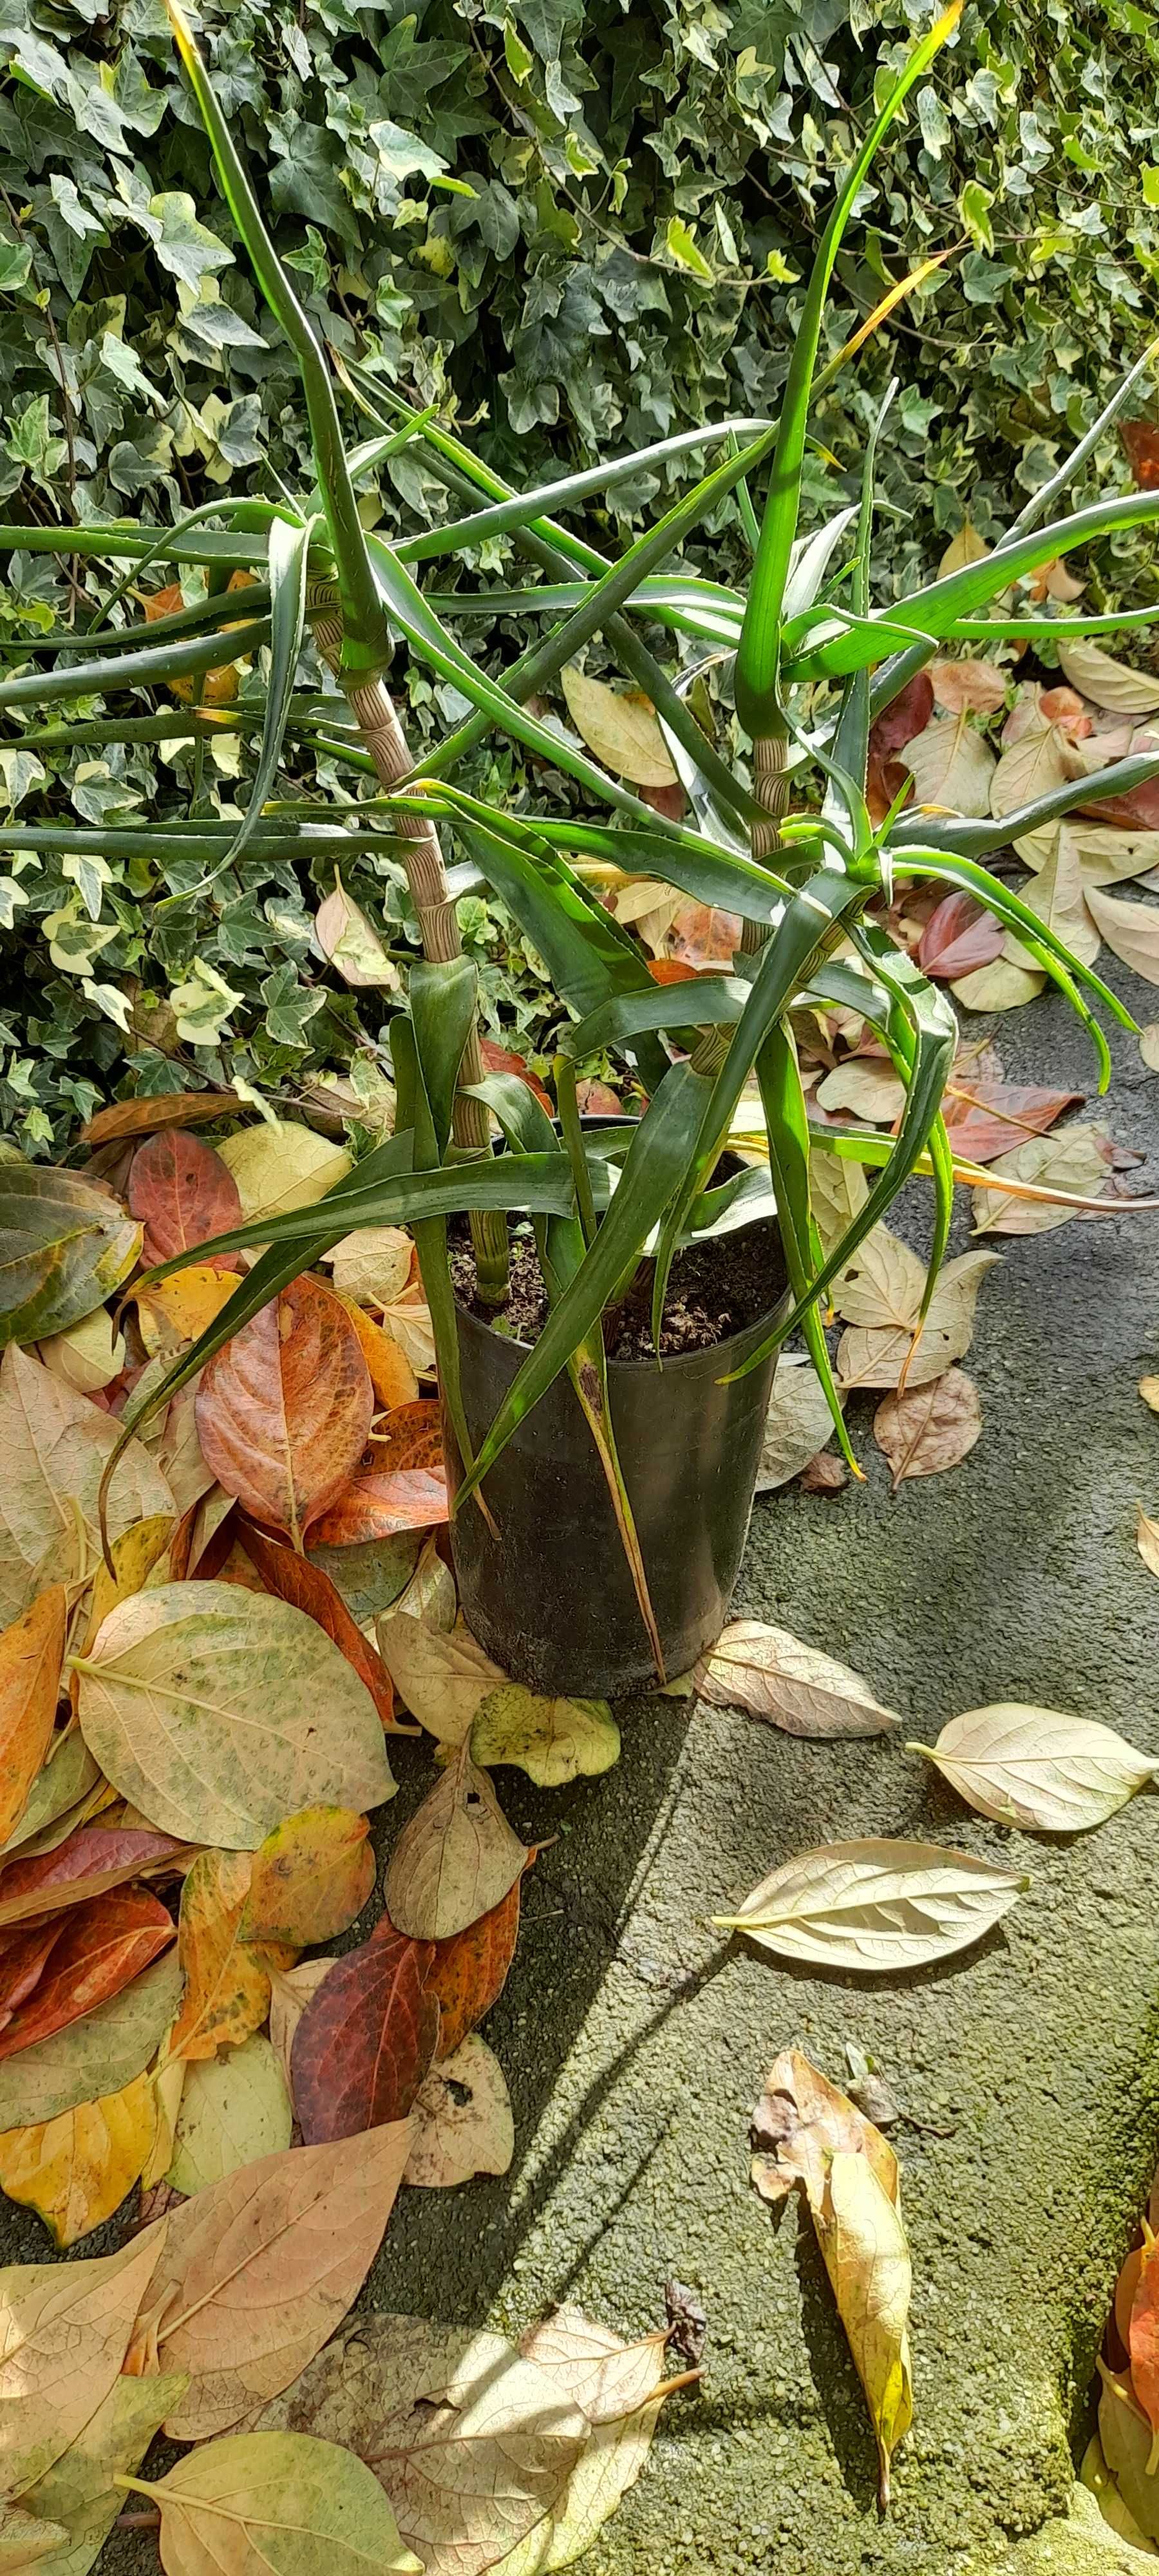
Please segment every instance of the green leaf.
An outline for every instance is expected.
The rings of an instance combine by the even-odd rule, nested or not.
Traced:
[[[0,1344],[35,1342],[67,1330],[105,1302],[128,1276],[140,1256],[141,1228],[126,1217],[118,1203],[79,1176],[7,1155],[0,1162]]]

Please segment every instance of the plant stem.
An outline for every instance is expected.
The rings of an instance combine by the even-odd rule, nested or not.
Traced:
[[[389,792],[414,766],[393,701],[382,675],[367,677],[342,671],[343,628],[333,584],[311,582],[307,609],[318,650],[342,684],[366,749]],[[449,894],[441,845],[432,821],[422,814],[399,811],[398,828],[404,843],[402,857],[426,958],[444,964],[462,953],[455,906]],[[479,1294],[484,1303],[497,1307],[505,1303],[510,1289],[506,1218],[500,1211],[473,1211],[470,1220]],[[464,1096],[464,1086],[480,1085],[485,1077],[477,1026],[473,1025],[465,1047],[453,1114],[455,1144],[480,1155],[490,1152],[489,1118],[485,1103]]]

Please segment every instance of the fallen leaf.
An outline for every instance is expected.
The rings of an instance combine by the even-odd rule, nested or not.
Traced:
[[[492,1692],[506,1685],[507,1677],[462,1626],[455,1627],[448,1633],[406,1613],[399,1602],[392,1615],[378,1620],[376,1631],[383,1660],[407,1710],[433,1735],[446,1744],[460,1745],[467,1740],[480,1707]]]
[[[497,2335],[397,2315],[361,2316],[320,2355],[261,2421],[312,2430],[351,2449],[379,2474],[391,2497],[403,2537],[417,2549],[429,2576],[478,2576],[554,2508],[592,2433],[587,2419],[550,2376]]]
[[[664,2374],[664,2350],[668,2338],[663,2328],[630,2345],[603,2324],[589,2319],[581,2309],[564,2304],[528,2329],[520,2339],[520,2352],[551,2376],[594,2425],[613,2423],[651,2400]]]
[[[418,2091],[412,2108],[412,2145],[403,2180],[414,2187],[453,2188],[481,2173],[500,2175],[508,2171],[514,2155],[514,2123],[507,2085],[497,2058],[476,2033],[430,2070]]]
[[[938,565],[938,579],[944,578],[986,557],[993,551],[975,528],[967,515],[961,528],[944,549]]]
[[[990,811],[1000,819],[1052,793],[1082,773],[1073,747],[1060,725],[1045,720],[1035,711],[1028,727],[1012,740],[1009,725],[1004,738],[1006,744],[990,781]]]
[[[906,1970],[947,1956],[983,1937],[1030,1883],[1025,1876],[963,1853],[910,1840],[869,1838],[830,1845],[801,1854],[772,1872],[748,1897],[739,1914],[711,1918],[719,1928],[743,1931],[777,1956],[862,1973]]]
[[[954,1070],[943,1107],[951,1146],[957,1158],[986,1164],[1051,1127],[1064,1110],[1081,1102],[1081,1094],[1042,1087],[1017,1085],[979,1075],[959,1074]]]
[[[439,1553],[437,1541],[433,1535],[424,1542],[411,1579],[395,1604],[397,1613],[419,1620],[428,1630],[449,1634],[455,1629],[457,1613],[457,1596],[454,1575]]]
[[[570,716],[585,743],[606,767],[635,784],[653,788],[673,785],[678,780],[652,703],[641,691],[620,692],[580,671],[575,664],[564,665],[560,684]]]
[[[515,1951],[519,1925],[521,1882],[518,1878],[502,1901],[457,1934],[432,1945],[433,1955],[427,1974],[427,1988],[437,1999],[441,2009],[437,2056],[439,2060],[454,2054],[501,1994]]]
[[[168,1947],[177,1930],[165,1906],[145,1889],[126,1887],[109,1891],[70,1911],[32,1995],[15,2011],[0,2035],[0,2062],[54,2035],[123,1990]]]
[[[212,1849],[199,1854],[188,1871],[182,1894],[179,1924],[179,1952],[185,1983],[181,2009],[167,2044],[167,2057],[212,2061],[221,2045],[238,2046],[261,2028],[269,2011],[270,1987],[266,1964],[256,1957],[241,1933],[253,1868],[248,1853]]]
[[[1138,1551],[1144,1563],[1153,1574],[1159,1577],[1159,1523],[1145,1514],[1142,1505],[1138,1505],[1136,1540]]]
[[[347,1150],[299,1123],[264,1120],[227,1138],[218,1150],[237,1184],[246,1224],[315,1204],[350,1173],[353,1161]]]
[[[271,1966],[270,2040],[278,2056],[289,2089],[293,2041],[302,2013],[335,1962],[329,1956],[300,1962],[290,1970]]]
[[[0,2495],[15,2497],[44,2477],[82,2432],[117,2383],[136,2312],[155,2272],[163,2241],[163,2232],[154,2229],[111,2256],[61,2265],[50,2263],[12,2266],[0,2273],[0,2294],[5,2320],[0,2386]]]
[[[868,1195],[868,1185],[863,1167],[852,1159],[826,1149],[813,1139],[810,1146],[809,1175],[812,1211],[825,1255],[830,1255],[836,1248],[853,1219],[860,1213]]]
[[[863,1680],[847,1666],[799,1640],[784,1629],[744,1618],[728,1625],[708,1655],[696,1666],[695,1683],[700,1696],[712,1705],[738,1708],[771,1721],[790,1733],[821,1738],[862,1737],[885,1733],[900,1723],[895,1714],[884,1708]]]
[[[542,1082],[531,1072],[525,1057],[496,1043],[485,1035],[480,1034],[480,1050],[486,1071],[511,1073],[531,1090],[551,1117],[555,1115],[554,1103]],[[615,1115],[620,1110],[617,1102]],[[679,814],[672,819],[682,819]]]
[[[52,1738],[63,1663],[67,1601],[64,1588],[54,1584],[0,1635],[0,1843],[6,1842],[22,1817],[31,1787],[47,1756]]]
[[[105,1622],[81,1670],[79,1713],[82,1733],[105,1775],[126,1799],[165,1830],[231,1850],[255,1850],[278,1822],[311,1804],[331,1803],[363,1812],[394,1794],[380,1717],[367,1689],[318,1625],[288,1603],[217,1581],[163,1585],[120,1605]]]
[[[173,1947],[121,1992],[53,2034],[25,2048],[0,2065],[0,2131],[45,2124],[78,2107],[123,2091],[149,2064],[174,2017],[181,1996],[181,1972]]]
[[[1006,706],[1009,685],[1007,677],[996,665],[980,657],[965,657],[961,659],[940,658],[933,661],[929,670],[935,702],[947,712],[953,714],[971,711],[985,715],[996,712]]]
[[[996,768],[995,756],[983,735],[963,712],[935,717],[918,736],[906,743],[903,762],[913,778],[915,803],[964,816],[981,816],[990,812],[990,791]]]
[[[68,2248],[112,2217],[142,2173],[153,2145],[156,2126],[154,2090],[148,2076],[142,2072],[120,2091],[81,2105],[45,2123],[0,2134],[0,2186],[10,2199],[35,2209],[60,2249]]]
[[[289,2148],[294,2124],[290,2095],[278,2055],[268,2039],[254,2035],[223,2057],[189,2065],[176,2122],[173,2151],[166,2178],[175,2190],[190,2196],[225,2179],[245,2165]]]
[[[1070,684],[1097,707],[1119,713],[1140,716],[1159,710],[1159,681],[1154,672],[1137,671],[1110,655],[1091,639],[1078,637],[1066,642],[1064,628],[1058,638],[1059,660]]]
[[[1145,2232],[1143,2249],[1130,2312],[1128,2340],[1132,2394],[1151,2426],[1152,2439],[1145,2474],[1152,2477],[1159,2462],[1159,2240],[1147,2228]]]
[[[295,2111],[307,2144],[346,2137],[405,2119],[435,2055],[439,2034],[439,2004],[427,1983],[433,1945],[405,1937],[384,1916],[368,1940],[336,1961],[301,2015],[292,2044],[290,2076]]]
[[[904,1391],[888,1394],[874,1415],[873,1438],[891,1466],[895,1494],[903,1481],[944,1472],[961,1463],[981,1436],[981,1411],[976,1386],[963,1370],[952,1368],[929,1383],[910,1384]]]
[[[1021,1201],[1000,1188],[1003,1177],[1085,1197],[1101,1196],[1108,1176],[1098,1131],[1092,1126],[1074,1123],[1049,1136],[1033,1137],[990,1164],[991,1185],[974,1193],[974,1232],[1030,1235],[1048,1231],[1070,1220],[1075,1210],[1048,1202]]]
[[[430,1312],[420,1283],[412,1281],[399,1297],[383,1309],[382,1327],[397,1344],[419,1377],[434,1378],[437,1374],[437,1358]]]
[[[241,1282],[241,1272],[205,1264],[192,1264],[173,1277],[135,1290],[138,1327],[145,1348],[151,1359],[162,1359],[168,1364],[213,1324]],[[194,1410],[202,1390],[200,1376]]]
[[[207,2187],[169,2215],[163,2252],[139,2315],[126,2367],[179,2369],[189,2375],[189,2390],[165,2421],[171,2439],[202,2442],[284,2390],[337,2328],[367,2275],[389,2218],[409,2149],[409,2126],[402,2122],[341,2141],[268,2156]]]
[[[1007,952],[990,964],[952,981],[951,989],[956,1000],[972,1011],[989,1013],[1021,1008],[1037,997],[1045,989],[1046,977],[1042,972],[1012,960]]]
[[[0,1851],[0,1865],[6,1866],[13,1855],[22,1850],[30,1857],[49,1852],[66,1839],[83,1820],[81,1812],[94,1792],[104,1795],[100,1775],[76,1728],[58,1734],[50,1747],[48,1758],[34,1781],[19,1821]]]
[[[879,2452],[879,2499],[884,2510],[889,2501],[892,2453],[912,2422],[912,2387],[907,2326],[912,2283],[909,2249],[897,2204],[888,2197],[866,2156],[837,2151],[829,2164],[823,2208],[814,2221],[839,2313],[866,2397]]]
[[[387,1867],[383,1891],[386,1908],[397,1930],[419,1940],[445,1940],[497,1906],[520,1877],[526,1860],[525,1847],[504,1818],[487,1774],[474,1765],[465,1744],[400,1834]]]
[[[131,1213],[145,1228],[141,1259],[149,1269],[182,1252],[193,1250],[242,1223],[242,1206],[236,1180],[224,1160],[205,1140],[181,1128],[154,1134],[135,1152],[129,1177],[128,1200]],[[217,1255],[214,1262],[229,1265],[230,1255]]]
[[[1145,1026],[1139,1033],[1139,1054],[1144,1064],[1152,1071],[1159,1071],[1159,1022],[1153,1022]]]
[[[993,916],[970,896],[956,892],[945,897],[935,908],[923,930],[915,953],[924,973],[951,980],[987,966],[1002,954],[1004,932]]]
[[[902,1114],[906,1097],[905,1086],[889,1067],[868,1059],[852,1058],[827,1074],[817,1088],[816,1097],[820,1106],[827,1111],[846,1110],[865,1121],[890,1125]]]
[[[258,1520],[289,1532],[298,1547],[304,1530],[343,1492],[365,1448],[373,1415],[373,1392],[357,1334],[339,1298],[305,1274],[244,1325],[204,1369],[196,1400],[197,1432],[203,1456],[225,1490],[235,1495]]]
[[[165,2057],[150,2074],[155,2120],[153,2142],[141,2174],[141,2212],[144,2217],[146,2195],[155,2190],[166,2189],[165,2180],[173,2150],[174,2139],[188,2068],[187,2060]]]
[[[1126,2541],[1142,2555],[1159,2555],[1155,2542],[1148,2538],[1128,2506],[1116,2480],[1109,2469],[1098,2432],[1090,2438],[1080,2464],[1079,2483],[1093,2497],[1097,2506],[1096,2530],[1101,2533],[1102,2525],[1108,2525],[1120,2540]]]
[[[35,1989],[50,1953],[61,1935],[64,1917],[51,1917],[47,1922],[35,1923],[0,1933],[0,2028],[6,2027],[16,2010]]]
[[[26,1352],[12,1344],[0,1364],[0,1617],[6,1627],[39,1592],[58,1582],[71,1583],[90,1573],[100,1555],[98,1493],[105,1465],[120,1435],[120,1425],[73,1388],[66,1386]],[[166,1482],[142,1445],[131,1439],[112,1479],[108,1507],[109,1536],[114,1541],[137,1520],[174,1510]]]
[[[1159,907],[1126,901],[1110,896],[1100,888],[1087,885],[1086,904],[1100,934],[1115,955],[1135,973],[1152,984],[1159,983]]]
[[[16,1151],[8,1151],[0,1165],[0,1240],[4,1244],[0,1271],[0,1343],[35,1341],[65,1332],[98,1308],[132,1271],[140,1251],[140,1229],[127,1218],[118,1198],[78,1174],[27,1161]]]
[[[400,1344],[351,1297],[343,1294],[341,1300],[356,1333],[369,1376],[377,1406],[389,1412],[417,1400],[419,1393],[418,1379],[410,1360]]]
[[[110,1105],[95,1113],[79,1130],[80,1140],[93,1148],[170,1129],[212,1123],[243,1108],[241,1096],[230,1088],[216,1091],[143,1094]]]
[[[507,1765],[522,1769],[541,1787],[559,1787],[580,1776],[599,1776],[619,1759],[621,1734],[605,1701],[539,1697],[519,1685],[507,1683],[491,1691],[481,1702],[472,1725],[470,1740],[471,1760],[485,1768]]]
[[[48,2530],[61,2529],[63,2546],[45,2567],[45,2576],[87,2576],[127,2499],[118,2478],[136,2471],[169,2406],[176,2401],[181,2384],[173,2378],[135,2381],[120,2377],[67,2450],[21,2500],[21,2513],[45,2517]]]
[[[284,1820],[253,1854],[242,1929],[249,1942],[302,1948],[330,1940],[350,1928],[367,1901],[375,1881],[375,1861],[366,1816],[335,1806],[316,1806]]]
[[[161,2512],[160,2550],[166,2576],[206,2576],[210,2568],[228,2576],[317,2576],[323,2559],[335,2576],[423,2576],[422,2564],[400,2541],[394,2514],[376,2477],[347,2450],[309,2436],[248,2431],[187,2455],[159,2481],[130,2480],[136,2491],[154,2500]]]
[[[371,1622],[395,1605],[411,1578],[423,1543],[420,1535],[409,1529],[382,1540],[343,1547],[320,1547],[310,1533],[307,1551],[308,1561],[322,1567],[357,1623],[368,1630]]]
[[[978,1289],[994,1257],[972,1251],[942,1266],[916,1343],[926,1273],[915,1255],[882,1227],[875,1228],[834,1287],[838,1309],[851,1323],[838,1348],[838,1369],[842,1386],[896,1387],[904,1374],[908,1385],[917,1388],[940,1376],[969,1349],[973,1334]]]
[[[390,1676],[377,1651],[355,1622],[327,1572],[291,1548],[275,1543],[241,1519],[238,1528],[238,1542],[261,1579],[263,1589],[300,1610],[316,1622],[331,1639],[369,1691],[385,1728],[394,1724],[394,1694]]]
[[[828,1402],[811,1361],[806,1356],[780,1354],[765,1424],[755,1490],[758,1495],[778,1489],[802,1471],[828,1440],[833,1427]]]
[[[177,1512],[183,1517],[216,1488],[216,1481],[202,1455],[196,1429],[196,1396],[201,1376],[199,1371],[196,1377],[178,1391],[167,1406],[157,1450],[158,1464],[171,1490]],[[224,1497],[226,1508],[232,1507],[232,1497]]]
[[[409,1527],[426,1528],[449,1520],[449,1506],[438,1405],[420,1399],[386,1416],[358,1468],[328,1510],[321,1514],[311,1530],[312,1543],[336,1546],[381,1539]]]
[[[70,1329],[38,1342],[38,1357],[51,1373],[83,1394],[102,1391],[120,1375],[126,1364],[126,1345],[107,1310],[101,1306]]]
[[[1159,1762],[1146,1757],[1106,1726],[1061,1712],[1015,1703],[998,1703],[964,1713],[946,1724],[933,1747],[913,1744],[906,1749],[924,1753],[972,1806],[1002,1824],[1055,1833],[1083,1832],[1117,1811],[1140,1789],[1159,1775]]]
[[[800,1489],[802,1493],[821,1494],[831,1497],[843,1491],[849,1480],[849,1472],[842,1460],[830,1453],[823,1452],[808,1461],[800,1477]]]
[[[361,1305],[384,1309],[397,1299],[410,1280],[414,1246],[411,1236],[398,1227],[365,1227],[343,1237],[327,1257],[331,1265],[334,1290]]]
[[[1084,877],[1077,840],[1072,834],[1061,830],[1054,856],[1046,862],[1023,895],[1027,905],[1081,962],[1092,965],[1100,952],[1100,936],[1084,899],[1089,888]]]
[[[578,2310],[566,2309],[524,2337],[520,2348],[541,2355],[539,2365],[565,2394],[581,2371],[594,2397],[598,2354],[602,2351],[605,2401],[619,2386],[642,2386],[646,2377],[657,2394],[641,2398],[630,2411],[600,2417],[550,2516],[498,2564],[496,2576],[544,2576],[583,2557],[644,2466],[663,2399],[661,2385],[666,2365],[660,2335],[628,2348],[608,2329],[582,2318]]]
[[[121,1601],[131,1598],[143,1588],[148,1577],[165,1557],[176,1526],[170,1514],[159,1514],[137,1522],[111,1545],[112,1571],[103,1557],[98,1563],[93,1580],[80,1651],[87,1653],[107,1616]],[[74,1673],[72,1680],[75,1695],[78,1680]]]
[[[398,991],[402,979],[390,958],[372,922],[346,889],[336,866],[334,890],[322,902],[314,919],[314,936],[323,957],[335,967],[345,984],[355,990],[376,989]]]
[[[188,1856],[185,1844],[175,1838],[143,1829],[96,1825],[81,1826],[49,1852],[11,1861],[0,1878],[0,1930],[86,1902],[135,1878],[174,1869]]]
[[[1152,1412],[1159,1412],[1159,1377],[1149,1376],[1139,1380],[1138,1391],[1143,1400]]]
[[[1102,2382],[1098,2414],[1099,2433],[1104,2454],[1122,2498],[1146,2537],[1159,2540],[1159,2487],[1147,2468],[1153,2441],[1151,2424],[1134,2397],[1130,2372],[1123,2376],[1111,2372],[1100,2356],[1097,2364]]]
[[[794,2188],[801,2187],[814,2218],[823,2211],[829,2165],[838,2151],[866,2157],[887,2197],[896,2204],[900,2194],[899,2166],[893,2150],[878,2128],[797,2049],[791,2048],[779,2054],[765,2080],[764,2091],[753,2113],[751,2180],[763,2198],[776,2205]]]

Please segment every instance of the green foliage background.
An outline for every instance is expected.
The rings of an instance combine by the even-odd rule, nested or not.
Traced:
[[[813,240],[841,164],[913,34],[914,11],[887,0],[444,0],[384,10],[353,0],[240,0],[203,22],[218,88],[275,212],[277,233],[328,339],[459,423],[513,479],[634,446],[713,415],[775,411]],[[933,250],[961,247],[818,409],[811,499],[828,510],[854,491],[862,427],[891,367],[903,380],[882,450],[878,583],[885,594],[928,566],[967,511],[985,536],[1041,481],[1154,328],[1159,264],[1158,21],[1131,0],[1006,5],[971,6],[868,189],[827,323],[835,349],[892,280]],[[309,471],[298,385],[241,264],[158,0],[0,0],[0,505],[9,520],[170,519],[220,488],[304,489]],[[383,1017],[377,998],[336,992],[310,943],[319,886],[243,861],[241,898],[157,918],[135,863],[22,860],[0,874],[0,1121],[43,1150],[117,1085],[182,1083],[193,1069],[270,1084],[346,1060]],[[0,813],[113,822],[191,810],[193,754],[123,746],[33,756],[10,724],[0,759]],[[526,1046],[543,1020],[539,971],[481,903],[466,920],[494,1035]],[[15,551],[0,599],[0,633],[17,639],[100,597],[103,574]],[[397,457],[379,499],[388,526],[447,515],[445,499],[412,454]],[[404,950],[412,928],[400,879],[351,869],[351,886]],[[461,710],[404,664],[397,679],[417,735]],[[642,473],[594,530],[614,545],[664,487]],[[732,507],[699,551],[718,576],[743,575],[744,548]],[[228,807],[236,791],[229,758],[205,761],[201,803]],[[1130,480],[1115,436],[1088,470],[1087,491]],[[1109,547],[1090,569],[1089,605],[1124,597]],[[474,625],[478,650],[510,655],[510,630]],[[180,1015],[195,957],[211,998]],[[515,564],[498,542],[478,558],[484,575]],[[307,760],[301,783],[341,784]]]

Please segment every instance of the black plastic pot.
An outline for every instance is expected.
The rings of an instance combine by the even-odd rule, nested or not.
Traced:
[[[468,1502],[452,1523],[451,1540],[463,1614],[472,1634],[511,1677],[543,1693],[615,1697],[655,1686],[655,1668],[595,1447],[565,1372],[519,1427],[484,1485],[500,1537],[493,1539],[479,1510]],[[718,1381],[760,1345],[780,1301],[778,1295],[766,1314],[715,1347],[666,1359],[608,1363],[610,1405],[621,1465],[631,1500],[669,1679],[686,1672],[716,1637],[727,1615],[746,1538],[776,1355],[732,1385]],[[478,1444],[530,1347],[458,1309],[464,1411],[473,1443]],[[776,1278],[784,1279],[776,1228],[765,1221]],[[721,1263],[756,1228],[720,1239]]]

